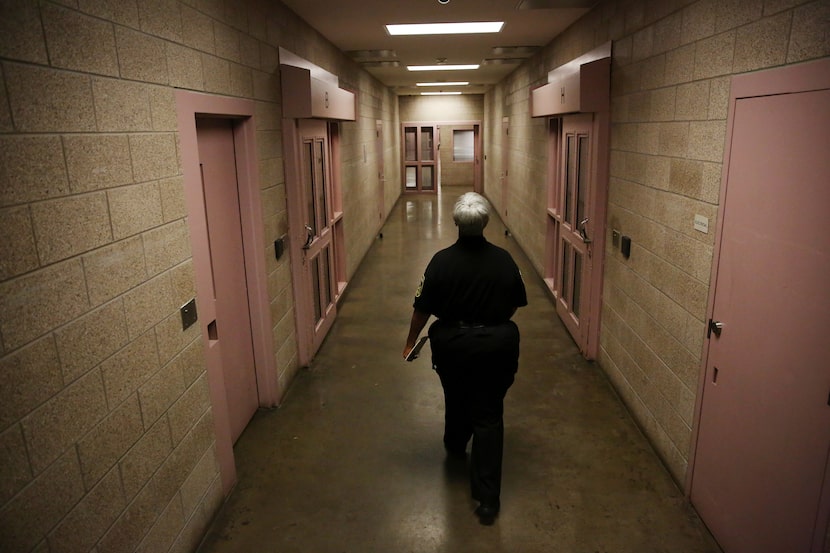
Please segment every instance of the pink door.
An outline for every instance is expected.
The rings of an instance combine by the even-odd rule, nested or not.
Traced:
[[[556,225],[556,236],[554,289],[558,313],[582,352],[587,350],[587,329],[589,317],[588,301],[592,275],[592,252],[588,235],[589,214],[594,196],[592,189],[592,128],[593,118],[591,114],[569,115],[563,118],[559,155],[560,163],[559,186],[555,188],[559,198],[549,216]]]
[[[830,89],[747,97],[734,100],[732,137],[727,165],[719,250],[712,305],[712,318],[691,489],[691,501],[726,553],[818,553],[823,551],[828,514],[828,452],[830,445],[830,210]]]
[[[385,215],[385,177],[384,154],[383,122],[379,120],[376,123],[376,149],[377,155],[378,191],[378,225],[381,226]]]
[[[210,118],[197,118],[197,138],[204,196],[213,284],[213,294],[216,310],[216,320],[208,324],[209,343],[206,349],[209,356],[218,356],[224,377],[232,439],[237,440],[258,407],[258,401],[247,285],[245,269],[232,121],[228,119]]]
[[[509,162],[510,156],[509,133],[509,117],[504,117],[502,121],[502,171],[500,175],[502,210],[501,214],[506,226],[508,222],[509,184]]]
[[[302,250],[304,302],[306,306],[304,320],[310,320],[311,356],[317,351],[336,317],[337,279],[335,273],[335,256],[333,240],[334,213],[327,126],[325,120],[300,120],[299,127],[301,142],[301,167],[300,174],[301,180],[300,201],[304,207],[303,222],[306,233],[306,240]]]

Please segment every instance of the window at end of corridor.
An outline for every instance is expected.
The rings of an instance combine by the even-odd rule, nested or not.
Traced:
[[[474,134],[473,130],[453,130],[453,161],[458,162],[472,162],[474,159]]]

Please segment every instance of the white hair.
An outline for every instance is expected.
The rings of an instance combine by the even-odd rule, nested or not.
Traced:
[[[460,235],[481,235],[489,220],[490,206],[488,201],[480,194],[473,192],[468,192],[459,197],[454,207],[453,216],[453,220],[458,227]]]

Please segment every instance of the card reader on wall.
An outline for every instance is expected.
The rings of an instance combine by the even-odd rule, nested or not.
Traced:
[[[277,239],[274,243],[275,251],[275,257],[278,261],[281,258],[284,252],[285,244],[285,234]]]
[[[621,236],[621,253],[627,260],[630,256],[631,250],[631,238],[627,236]]]

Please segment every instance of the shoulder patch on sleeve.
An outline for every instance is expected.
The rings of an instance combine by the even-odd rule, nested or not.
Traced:
[[[418,286],[416,290],[415,295],[416,298],[421,296],[422,291],[425,279],[425,275],[424,277],[423,275]]]

